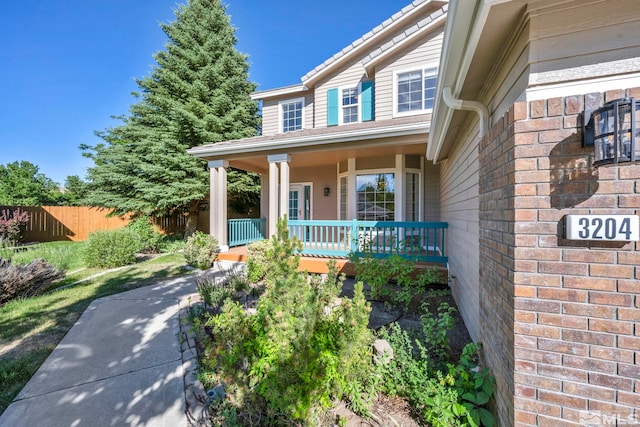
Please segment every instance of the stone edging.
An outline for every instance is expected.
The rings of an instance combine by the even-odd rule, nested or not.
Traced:
[[[200,295],[196,293],[191,295],[183,297],[178,301],[179,307],[179,339],[181,350],[184,386],[187,422],[189,427],[200,426],[210,426],[207,401],[208,397],[203,385],[198,379],[198,367],[197,354],[195,340],[195,334],[189,322],[189,311],[193,304],[200,302]]]

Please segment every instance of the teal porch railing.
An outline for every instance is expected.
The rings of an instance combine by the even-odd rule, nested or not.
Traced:
[[[228,220],[227,230],[228,232],[228,246],[238,246],[245,245],[254,241],[261,240],[266,238],[266,218],[259,218],[257,219],[234,219]]]
[[[445,236],[448,223],[444,222],[412,222],[362,221],[353,219],[348,221],[326,220],[288,220],[288,228],[291,236],[296,236],[303,244],[302,254],[325,256],[345,257],[352,253],[360,254],[371,253],[375,256],[382,257],[395,254],[418,261],[447,263],[449,259],[446,255]]]

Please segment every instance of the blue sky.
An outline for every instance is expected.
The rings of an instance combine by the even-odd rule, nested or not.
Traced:
[[[120,123],[110,117],[126,114],[133,99],[131,92],[138,89],[133,79],[148,75],[154,63],[152,54],[162,49],[167,40],[158,23],[173,21],[175,7],[186,1],[166,0],[116,0],[98,1],[76,0],[19,0],[5,3],[0,20],[0,164],[24,160],[39,166],[41,172],[61,184],[70,175],[84,176],[90,161],[81,156],[79,144],[93,145],[101,141],[93,133]],[[411,0],[333,0],[292,2],[281,0],[228,0],[227,4],[232,23],[237,28],[238,50],[249,55],[251,80],[259,84],[259,89],[267,89],[299,83],[303,75],[408,4]]]

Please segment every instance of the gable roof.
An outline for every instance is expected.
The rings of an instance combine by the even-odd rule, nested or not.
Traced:
[[[448,0],[414,0],[414,1],[373,29],[368,32],[310,71],[301,78],[301,84],[254,92],[251,99],[262,99],[305,91],[321,79],[334,71],[344,63],[359,55],[364,57],[362,64],[369,73],[373,66],[413,40],[418,36],[431,29],[440,25],[444,25],[448,8]],[[411,21],[415,19],[415,15],[434,7],[436,8],[431,14],[410,25]],[[366,54],[366,49],[370,49],[369,55]],[[376,43],[381,45],[376,47]],[[385,43],[382,42],[389,38]]]

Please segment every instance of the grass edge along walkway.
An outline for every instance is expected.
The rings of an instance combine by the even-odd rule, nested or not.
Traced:
[[[154,284],[162,280],[188,275],[193,272],[186,268],[184,257],[180,254],[171,254],[98,274],[89,279],[59,288],[39,296],[11,301],[0,308],[0,385],[0,414],[4,411],[80,316],[95,299]]]

